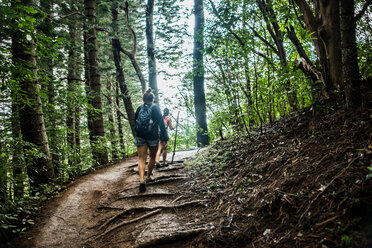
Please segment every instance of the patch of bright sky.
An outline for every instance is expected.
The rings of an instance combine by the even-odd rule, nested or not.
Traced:
[[[182,16],[179,22],[187,24],[187,32],[189,35],[184,37],[184,43],[182,48],[184,56],[182,56],[181,60],[178,64],[182,66],[172,67],[167,63],[161,63],[157,60],[157,69],[158,73],[157,80],[160,97],[160,105],[162,109],[165,107],[169,108],[174,118],[179,110],[181,113],[181,117],[189,117],[186,109],[181,108],[180,104],[183,99],[179,91],[184,92],[183,85],[184,77],[186,73],[191,72],[192,68],[193,39],[195,16],[192,14],[194,6],[194,0],[184,0],[181,4],[183,10],[181,10]],[[211,16],[206,7],[207,0],[204,3],[204,11],[205,19]]]
[[[160,98],[160,105],[162,108],[167,107],[171,110],[178,106],[179,106],[179,99],[177,95],[179,94],[179,90],[182,90],[182,81],[185,75],[192,67],[192,65],[187,64],[193,61],[192,60],[188,60],[183,56],[181,59],[180,64],[184,64],[185,66],[172,67],[167,63],[161,63],[157,60],[157,72],[158,70],[157,81],[159,90]],[[180,22],[187,23],[187,32],[191,36],[185,36],[184,39],[183,54],[187,55],[192,54],[193,48],[193,37],[192,37],[194,26],[194,15],[190,14],[192,13],[194,1],[192,0],[184,0],[181,4],[183,11],[181,11],[182,15]],[[165,105],[169,102],[168,106]],[[167,97],[168,101],[165,99]],[[188,15],[185,13],[189,13]]]

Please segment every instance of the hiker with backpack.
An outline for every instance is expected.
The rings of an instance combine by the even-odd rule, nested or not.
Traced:
[[[141,193],[146,191],[146,183],[154,180],[152,173],[153,168],[155,164],[155,158],[158,147],[159,140],[165,144],[167,144],[169,139],[163,120],[160,109],[157,105],[153,104],[154,100],[154,95],[151,91],[151,87],[143,94],[143,100],[144,104],[139,107],[136,111],[135,116],[135,140],[134,142],[137,147],[139,161],[138,165],[140,181],[139,189]],[[144,177],[147,157],[147,149],[149,149],[149,160],[148,165],[147,176],[146,181]],[[160,136],[159,133],[159,127],[160,129]]]
[[[167,152],[168,142],[166,142],[160,141],[156,155],[155,162],[156,168],[159,168],[163,166],[168,166],[167,159],[166,161],[167,156]],[[176,122],[176,126],[173,126],[171,118],[169,116],[169,110],[168,108],[164,108],[163,113],[163,121],[166,129],[168,130],[168,128],[171,130],[175,129],[178,124]],[[163,152],[163,161],[161,165],[160,163],[160,155],[162,150]]]

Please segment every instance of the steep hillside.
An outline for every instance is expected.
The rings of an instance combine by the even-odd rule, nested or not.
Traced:
[[[213,223],[215,228],[194,241],[199,246],[218,247],[228,245],[235,247],[337,247],[343,246],[364,247],[372,247],[372,181],[371,177],[372,139],[372,110],[366,107],[364,111],[346,112],[336,104],[320,109],[309,109],[264,127],[263,133],[257,133],[250,136],[239,136],[223,141],[218,142],[200,156],[188,163],[194,181],[190,182],[193,194],[199,198],[202,194],[209,203],[201,214],[208,222]]]

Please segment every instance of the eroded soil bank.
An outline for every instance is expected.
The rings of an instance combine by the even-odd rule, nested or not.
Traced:
[[[208,202],[208,208],[204,208],[202,212],[206,221],[216,227],[195,238],[193,245],[209,247],[323,247],[372,247],[372,108],[350,112],[343,111],[341,104],[332,104],[316,110],[308,109],[264,127],[262,133],[258,131],[250,136],[242,135],[215,144],[202,156],[188,163],[192,166],[191,175],[195,180],[188,190],[198,196],[203,195]]]

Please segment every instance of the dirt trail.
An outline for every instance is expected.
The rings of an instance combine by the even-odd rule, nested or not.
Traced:
[[[182,160],[195,154],[197,150],[176,152],[174,165],[154,170],[155,182],[149,183],[145,193],[139,193],[138,186],[138,179],[137,158],[131,159],[77,180],[73,185],[50,202],[43,210],[40,217],[36,222],[34,227],[22,241],[21,247],[137,247],[156,246],[161,247],[165,244],[181,242],[178,247],[186,246],[186,238],[191,237],[213,227],[204,224],[196,214],[198,207],[202,207],[202,200],[190,199],[186,196],[179,193],[190,177],[184,173]]]

